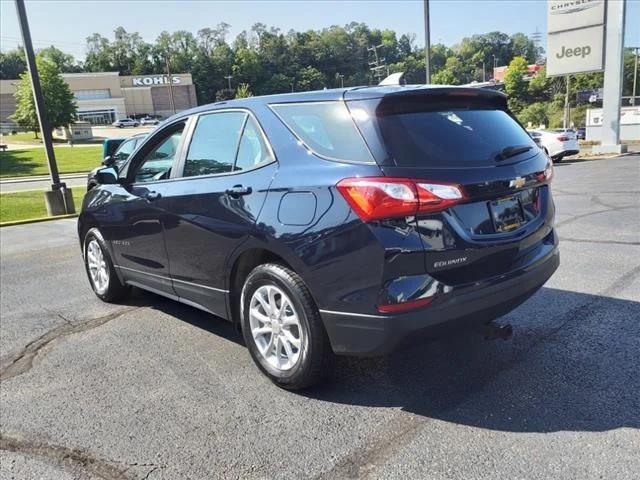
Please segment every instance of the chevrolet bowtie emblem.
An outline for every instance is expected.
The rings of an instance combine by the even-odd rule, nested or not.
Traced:
[[[509,186],[511,188],[520,188],[524,186],[526,182],[524,178],[520,177],[518,177],[510,181]]]

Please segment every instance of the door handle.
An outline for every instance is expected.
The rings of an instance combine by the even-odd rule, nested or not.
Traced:
[[[151,202],[157,200],[161,198],[161,194],[159,192],[151,191],[147,191],[142,197]]]
[[[241,185],[236,185],[226,190],[225,193],[231,196],[240,196],[247,195],[252,193],[252,188],[249,186],[245,187]]]

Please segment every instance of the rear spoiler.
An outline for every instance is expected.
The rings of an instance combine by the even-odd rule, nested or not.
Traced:
[[[404,87],[395,88],[381,95],[371,96],[367,98],[363,95],[351,96],[347,95],[345,101],[369,100],[378,102],[375,109],[378,116],[429,111],[446,111],[454,109],[496,109],[508,111],[507,96],[503,93],[492,90],[475,88],[446,86],[438,87],[425,86],[420,88]]]

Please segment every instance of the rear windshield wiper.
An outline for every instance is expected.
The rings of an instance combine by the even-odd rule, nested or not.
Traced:
[[[530,145],[517,145],[515,146],[510,146],[505,148],[496,156],[496,160],[499,161],[507,159],[530,150],[534,147]]]

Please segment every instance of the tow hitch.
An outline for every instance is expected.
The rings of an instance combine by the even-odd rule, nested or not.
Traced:
[[[511,338],[513,334],[513,329],[511,324],[500,324],[495,322],[491,322],[483,326],[482,331],[485,340],[496,340],[498,339],[507,340]]]

